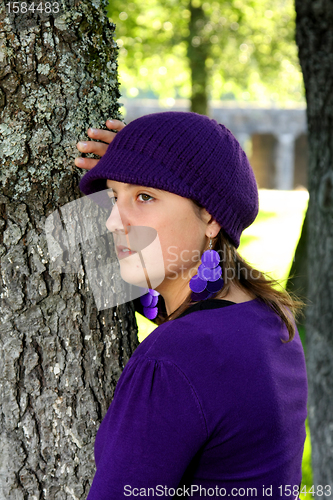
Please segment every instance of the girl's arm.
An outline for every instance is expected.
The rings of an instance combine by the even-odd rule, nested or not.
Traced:
[[[141,487],[150,493],[155,497],[170,498],[169,494],[161,494],[161,489],[177,488],[183,483],[187,483],[194,473],[197,464],[192,461],[207,440],[208,434],[206,423],[201,404],[195,390],[185,374],[172,362],[138,355],[136,350],[126,365],[119,379],[111,405],[98,430],[95,445],[95,457],[97,468],[87,500],[120,500],[129,496],[138,496]]]

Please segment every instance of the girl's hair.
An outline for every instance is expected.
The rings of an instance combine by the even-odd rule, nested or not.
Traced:
[[[295,321],[300,314],[304,316],[303,308],[306,304],[298,297],[293,293],[285,290],[277,279],[273,279],[269,277],[264,273],[254,268],[241,257],[227,235],[222,228],[213,242],[212,248],[219,253],[222,264],[222,276],[224,280],[224,287],[210,298],[222,298],[227,295],[232,283],[242,290],[247,291],[266,304],[280,317],[285,324],[289,333],[289,340],[281,342],[288,342],[292,340],[295,334]],[[191,290],[188,295],[180,306],[168,316],[165,311],[160,311],[154,322],[158,325],[177,318],[181,314],[191,305],[195,303],[191,299]],[[200,211],[204,207],[192,199],[198,216],[200,219]],[[281,289],[275,289],[273,285],[278,285]]]

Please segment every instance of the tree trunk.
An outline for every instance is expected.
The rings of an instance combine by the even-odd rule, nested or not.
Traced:
[[[332,167],[333,153],[333,1],[296,0],[296,39],[299,49],[299,56],[304,78],[307,103],[307,115],[309,136],[309,162],[308,173],[310,197],[308,211],[308,296],[309,302],[306,315],[306,334],[307,364],[309,387],[309,419],[312,448],[312,464],[315,489],[323,484],[325,498],[332,498],[333,494],[327,495],[325,485],[333,486],[333,339],[333,175]],[[316,498],[322,498],[319,489]]]
[[[93,447],[96,431],[112,399],[116,383],[126,363],[138,344],[133,303],[98,312],[85,275],[55,273],[50,270],[47,244],[44,229],[46,217],[65,204],[82,196],[77,186],[82,174],[81,170],[73,168],[77,141],[85,138],[88,126],[104,127],[107,118],[119,118],[116,45],[113,40],[114,25],[110,24],[104,12],[106,1],[98,2],[67,0],[67,7],[58,16],[23,29],[24,18],[9,19],[3,3],[0,8],[0,104],[1,108],[0,143],[1,186],[0,201],[1,313],[0,338],[0,498],[8,500],[39,500],[86,499],[94,473]]]
[[[188,8],[190,12],[189,29],[189,35],[187,39],[188,46],[187,51],[191,73],[192,90],[190,111],[195,112],[199,114],[208,115],[208,107],[207,84],[208,77],[206,63],[209,53],[209,44],[204,33],[204,27],[208,21],[207,17],[204,12],[202,6],[196,7],[193,6],[193,0],[189,2]]]
[[[303,222],[301,234],[295,251],[294,258],[290,271],[287,283],[286,291],[295,293],[299,297],[306,302],[308,294],[308,269],[307,250],[308,240],[307,236],[308,222],[308,213],[307,211]],[[299,318],[298,325],[305,326],[305,316]]]

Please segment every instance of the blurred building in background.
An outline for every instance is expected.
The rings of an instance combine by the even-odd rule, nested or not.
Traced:
[[[245,103],[218,101],[210,101],[210,117],[229,128],[239,141],[249,158],[256,177],[259,188],[288,190],[307,188],[307,166],[308,156],[306,111],[305,107],[281,108],[266,108]],[[185,100],[172,100],[164,107],[155,99],[128,99],[122,98],[124,119],[126,123],[145,114],[171,110],[176,111],[189,111],[189,102]]]

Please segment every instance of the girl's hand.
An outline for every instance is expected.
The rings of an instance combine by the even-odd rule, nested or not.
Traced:
[[[111,143],[116,134],[115,132],[99,129],[95,129],[89,128],[87,132],[90,138],[100,140],[105,142],[97,142],[93,141],[83,142],[78,142],[76,146],[79,151],[83,153],[92,153],[97,155],[101,157],[105,154],[109,143]],[[80,168],[88,170],[92,169],[97,163],[100,160],[90,158],[77,157],[75,160],[75,165]],[[118,131],[125,127],[125,124],[119,120],[115,119],[113,120],[106,120],[106,126],[110,129],[116,130]]]

